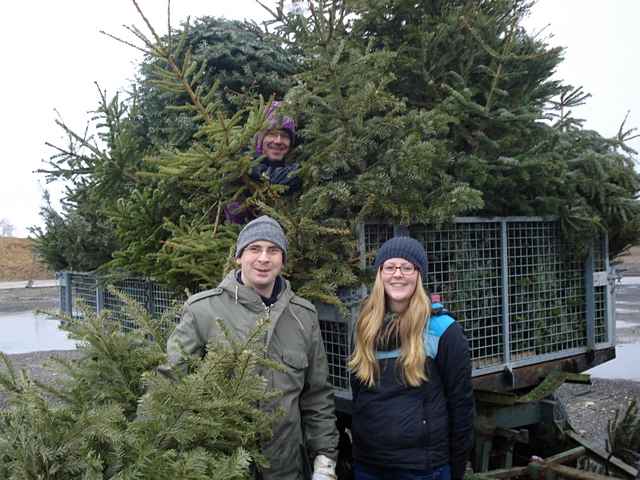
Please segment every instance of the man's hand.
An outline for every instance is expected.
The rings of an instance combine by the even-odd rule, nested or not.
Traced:
[[[314,469],[312,477],[312,480],[337,480],[337,477],[335,473],[336,462],[333,460],[323,455],[317,455],[314,461]]]

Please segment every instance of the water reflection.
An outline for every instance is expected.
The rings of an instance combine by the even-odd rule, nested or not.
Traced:
[[[614,379],[622,379],[640,381],[640,368],[637,366],[640,365],[640,344],[618,344],[616,347],[616,358],[610,361],[596,367],[586,372],[597,378]]]
[[[71,350],[75,348],[75,341],[68,339],[65,332],[59,329],[60,321],[45,315],[37,315],[31,311],[0,313],[0,351],[11,354],[51,350]]]

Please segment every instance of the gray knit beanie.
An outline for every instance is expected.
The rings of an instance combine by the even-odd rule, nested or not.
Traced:
[[[374,266],[377,270],[387,260],[391,258],[402,258],[412,263],[420,272],[424,281],[428,272],[427,259],[427,255],[425,250],[421,243],[414,239],[405,236],[391,238],[382,245],[378,251],[375,259]]]
[[[288,243],[287,239],[283,230],[279,223],[268,215],[264,215],[249,222],[239,233],[236,245],[236,258],[240,257],[245,247],[254,242],[260,240],[272,242],[282,250],[283,254],[283,259],[286,259]]]

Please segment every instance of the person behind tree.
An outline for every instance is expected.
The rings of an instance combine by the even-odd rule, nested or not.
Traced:
[[[421,244],[410,237],[395,237],[384,243],[378,251],[374,265],[377,271],[371,294],[364,303],[356,323],[354,351],[350,360],[353,406],[352,427],[355,480],[398,479],[462,480],[467,457],[471,447],[474,409],[469,348],[461,326],[436,303],[431,304],[422,284],[427,272],[427,255]]]
[[[257,135],[255,141],[255,155],[260,161],[251,169],[249,176],[255,181],[268,181],[272,184],[286,186],[283,195],[291,195],[299,191],[301,186],[301,180],[298,174],[299,164],[295,162],[287,163],[287,158],[295,145],[296,129],[295,121],[289,117],[279,115],[277,111],[282,102],[273,101],[267,111],[267,128]],[[240,224],[244,223],[254,215],[251,209],[244,209],[240,201],[231,201],[224,208],[225,217],[228,222]]]
[[[276,420],[271,441],[263,449],[270,466],[257,476],[266,480],[307,480],[312,472],[307,459],[314,458],[312,480],[335,480],[335,463],[338,439],[332,388],[328,381],[328,367],[315,307],[308,301],[294,294],[288,281],[280,275],[286,260],[288,242],[282,227],[271,217],[264,215],[248,223],[241,231],[237,240],[235,257],[239,268],[226,276],[217,288],[199,293],[189,298],[184,305],[180,322],[168,340],[167,347],[168,360],[172,368],[183,369],[190,355],[205,356],[207,343],[222,335],[217,321],[222,321],[239,340],[246,340],[247,335],[255,329],[258,321],[266,317],[269,323],[265,341],[269,358],[281,364],[284,369],[263,372],[269,387],[282,394],[264,408],[271,410],[282,410],[283,415]]]

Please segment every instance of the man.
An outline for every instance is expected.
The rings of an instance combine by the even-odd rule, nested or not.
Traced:
[[[301,180],[298,174],[299,164],[295,162],[287,162],[287,158],[295,143],[295,122],[291,117],[278,115],[277,110],[282,103],[274,100],[269,107],[267,114],[267,128],[255,136],[255,154],[259,162],[248,172],[251,179],[257,182],[267,181],[275,185],[281,185],[286,187],[281,195],[291,195],[299,191],[301,186]],[[244,208],[241,201],[231,201],[225,206],[224,211],[226,220],[231,223],[242,224],[255,216],[250,208]]]
[[[181,320],[169,339],[167,350],[170,364],[177,365],[184,361],[183,354],[203,356],[208,342],[220,335],[217,318],[226,323],[229,331],[243,340],[255,327],[257,321],[267,315],[269,323],[266,342],[268,357],[283,364],[283,371],[270,371],[265,374],[270,387],[282,392],[272,407],[284,409],[284,415],[274,424],[272,440],[263,448],[270,466],[261,473],[264,480],[301,480],[309,470],[307,458],[314,458],[313,480],[335,480],[338,435],[335,423],[333,392],[328,380],[328,368],[315,308],[311,303],[294,294],[288,281],[280,275],[286,258],[288,242],[280,225],[272,217],[262,216],[247,224],[239,234],[236,246],[236,259],[239,269],[228,274],[218,287],[195,295],[188,299],[184,307]]]
[[[295,123],[292,118],[278,115],[277,109],[281,106],[281,102],[273,101],[267,112],[268,128],[256,136],[255,149],[256,157],[262,157],[260,162],[251,170],[250,175],[255,181],[265,178],[273,184],[284,185],[289,188],[284,191],[285,195],[294,193],[299,190],[301,183],[297,173],[299,166],[296,162],[287,164],[285,160],[295,143]]]

